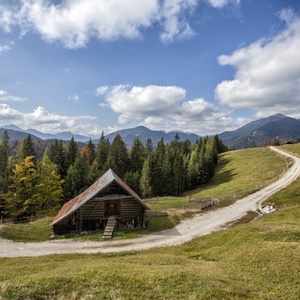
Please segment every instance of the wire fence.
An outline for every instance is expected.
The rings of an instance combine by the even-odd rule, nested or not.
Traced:
[[[24,217],[16,218],[11,218],[3,216],[0,216],[0,224],[12,223],[16,224],[27,223],[31,223],[40,219],[42,219],[50,216],[48,215],[33,215]]]

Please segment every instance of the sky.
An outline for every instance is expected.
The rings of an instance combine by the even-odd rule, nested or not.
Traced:
[[[0,126],[13,124],[25,129],[33,128],[46,133],[67,131],[92,137],[99,137],[102,131],[106,134],[118,130],[142,125],[154,130],[191,132],[203,136],[234,130],[254,120],[278,113],[300,119],[300,0],[48,0],[0,0]]]

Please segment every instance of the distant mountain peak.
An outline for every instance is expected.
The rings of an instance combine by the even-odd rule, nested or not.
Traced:
[[[230,132],[224,132],[218,135],[226,145],[230,147],[238,149],[243,148],[259,147],[263,146],[272,139],[277,138],[283,142],[288,141],[293,139],[298,141],[300,138],[300,121],[296,119],[286,116],[283,114],[278,113],[265,118],[263,118],[253,121],[234,131]]]

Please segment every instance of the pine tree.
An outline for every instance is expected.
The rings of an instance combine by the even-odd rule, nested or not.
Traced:
[[[150,181],[152,189],[152,192],[154,196],[163,195],[165,194],[166,186],[166,179],[167,181],[166,175],[167,177],[165,166],[166,146],[165,146],[163,138],[161,138],[161,139],[157,144],[157,146],[153,156],[150,155],[149,165],[150,169]]]
[[[107,164],[108,162],[108,167],[113,169],[120,177],[120,178],[124,178],[128,167],[128,155],[125,143],[123,141],[120,135],[118,134],[115,138],[111,145],[109,150],[109,154]]]
[[[89,165],[92,166],[93,163],[96,157],[95,146],[92,141],[90,137],[88,144],[87,145],[88,153],[87,153]]]
[[[153,149],[153,144],[151,138],[147,138],[145,148],[145,154],[147,158],[150,154],[152,154],[154,150]]]
[[[72,137],[69,143],[67,150],[67,159],[68,167],[74,164],[76,159],[78,155],[78,146],[74,139],[74,137]]]
[[[73,198],[79,194],[88,187],[88,175],[86,165],[84,161],[84,158],[80,155],[78,155],[73,165],[70,166],[68,170],[67,174],[65,178],[65,182],[63,186],[64,191],[64,195],[67,201]]]
[[[0,146],[0,193],[6,193],[8,188],[9,176],[10,172],[9,167],[9,137],[6,130],[5,130],[2,136],[2,138]]]
[[[126,184],[130,187],[139,195],[141,195],[141,190],[140,183],[142,170],[141,172],[135,171],[130,171],[126,173],[124,180]]]
[[[22,140],[19,146],[18,151],[18,158],[20,162],[24,160],[27,156],[32,156],[32,160],[35,165],[36,163],[36,154],[33,142],[30,133],[27,137]]]
[[[68,201],[72,199],[76,196],[76,180],[75,176],[74,167],[75,166],[71,165],[68,170],[66,175],[64,184],[63,185],[63,192],[65,201]]]
[[[87,181],[87,185],[89,186],[93,184],[97,179],[99,179],[102,174],[99,170],[99,164],[97,159],[95,159],[88,173]]]
[[[7,193],[9,184],[9,176],[10,172],[9,163],[9,137],[6,130],[5,130],[2,136],[2,138],[0,146],[0,216],[4,215],[5,207],[5,202],[3,198],[2,197],[3,194]]]
[[[130,168],[131,172],[141,174],[143,166],[143,163],[145,159],[145,149],[142,143],[138,137],[134,140],[131,150],[130,159]]]
[[[66,176],[68,168],[67,155],[67,150],[65,146],[64,147],[63,142],[62,140],[58,141],[57,138],[50,146],[45,153],[53,163],[57,165],[58,174],[60,175],[62,179]]]
[[[102,132],[97,148],[96,154],[96,158],[98,162],[99,166],[99,170],[100,174],[102,174],[106,172],[107,166],[107,160],[108,160],[110,144],[108,139],[105,138],[104,133],[105,132]]]

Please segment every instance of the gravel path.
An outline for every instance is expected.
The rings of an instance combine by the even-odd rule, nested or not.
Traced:
[[[216,231],[226,228],[226,224],[229,224],[239,219],[247,213],[247,211],[254,210],[264,201],[274,194],[294,181],[300,174],[300,158],[288,154],[272,146],[272,150],[289,157],[293,158],[295,162],[291,168],[277,181],[229,206],[205,213],[201,213],[190,219],[183,222],[174,228],[145,236],[140,238],[123,240],[94,242],[90,241],[56,240],[36,243],[18,243],[6,240],[0,238],[0,257],[14,257],[37,256],[52,254],[81,253],[107,253],[129,251],[138,251],[158,247],[163,247],[177,245],[190,241],[194,238],[209,234]]]

